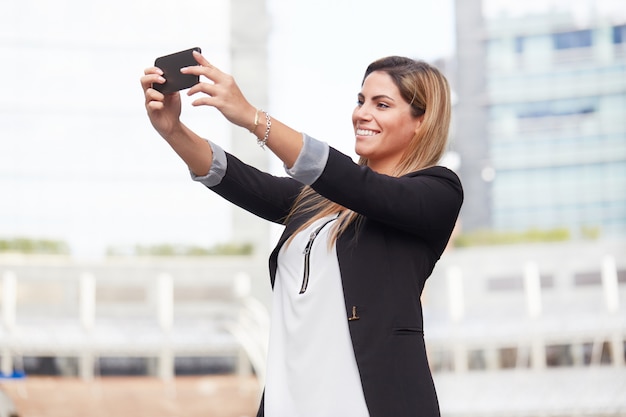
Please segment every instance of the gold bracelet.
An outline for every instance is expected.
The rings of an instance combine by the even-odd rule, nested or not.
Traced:
[[[255,114],[254,125],[252,129],[249,129],[250,133],[254,133],[259,123],[259,112],[263,110],[260,110],[255,108]]]

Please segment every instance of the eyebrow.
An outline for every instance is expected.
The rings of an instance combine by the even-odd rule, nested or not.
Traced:
[[[387,99],[395,102],[395,100],[391,97],[383,94],[379,94],[379,95],[374,96],[370,99],[372,100],[376,100]],[[358,93],[358,97],[362,98],[366,98],[365,97],[362,93]]]

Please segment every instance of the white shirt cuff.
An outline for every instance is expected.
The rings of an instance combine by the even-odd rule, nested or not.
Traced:
[[[191,178],[195,181],[199,182],[208,187],[211,187],[219,184],[225,175],[227,166],[227,159],[225,151],[218,145],[210,141],[208,141],[211,147],[213,154],[212,164],[209,172],[203,176],[198,176],[190,171]]]
[[[313,184],[319,177],[322,173],[327,163],[329,152],[329,144],[315,139],[303,133],[303,146],[299,155],[291,168],[284,166],[286,173],[298,181],[304,184],[309,185]]]

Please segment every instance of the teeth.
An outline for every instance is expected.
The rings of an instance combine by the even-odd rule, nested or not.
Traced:
[[[357,135],[364,136],[372,136],[376,134],[376,132],[371,130],[357,129],[356,132]]]

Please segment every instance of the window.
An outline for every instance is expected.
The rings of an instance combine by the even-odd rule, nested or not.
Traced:
[[[584,365],[589,365],[608,364],[612,363],[613,352],[612,352],[610,343],[607,341],[597,341],[595,342],[583,343],[582,347],[583,351],[583,361]]]
[[[523,277],[519,276],[520,277],[506,277],[492,278],[487,281],[487,286],[489,291],[523,291]]]
[[[510,277],[497,277],[488,279],[487,286],[488,291],[524,291],[524,276],[512,276]],[[554,277],[551,275],[540,275],[540,282],[541,288],[554,288]]]
[[[149,375],[150,364],[149,363],[149,359],[145,357],[100,357],[98,360],[98,368],[101,376],[142,376]]]
[[[429,352],[429,361],[431,368],[433,372],[451,371],[454,369],[453,362],[453,356],[451,351],[442,349],[439,349],[435,351]]]
[[[198,357],[176,356],[174,360],[175,375],[179,376],[184,375],[203,375],[218,374],[231,373],[235,372],[237,366],[235,357]]]
[[[575,31],[559,33],[552,34],[553,40],[554,48],[558,50],[589,47],[592,45],[592,34],[591,30],[583,30],[579,31]]]
[[[613,43],[615,44],[619,44],[626,43],[626,25],[622,25],[618,26],[614,26],[613,29]]]
[[[501,369],[506,369],[515,368],[517,364],[518,349],[514,347],[510,347],[506,348],[499,348],[499,365]]]
[[[548,367],[555,367],[572,366],[573,364],[572,345],[562,344],[564,345],[552,345],[546,346],[546,359]]]
[[[517,105],[517,117],[521,119],[549,117],[592,114],[596,111],[598,97],[587,97],[581,98],[554,100],[549,101],[521,103]]]
[[[479,350],[470,350],[468,353],[468,370],[486,370],[486,362],[485,355],[483,350],[477,349]]]
[[[574,275],[574,282],[575,286],[602,285],[602,276],[600,272],[582,272]],[[617,271],[618,283],[622,284],[626,282],[626,270],[621,269]]]
[[[519,54],[524,52],[524,37],[519,36],[515,38],[515,52]]]
[[[42,356],[26,356],[22,358],[23,362],[23,369],[27,375],[48,376],[79,376],[79,361],[77,357],[64,357]]]
[[[581,272],[574,275],[574,285],[578,287],[579,286],[583,286],[602,285],[602,277],[600,272]]]

